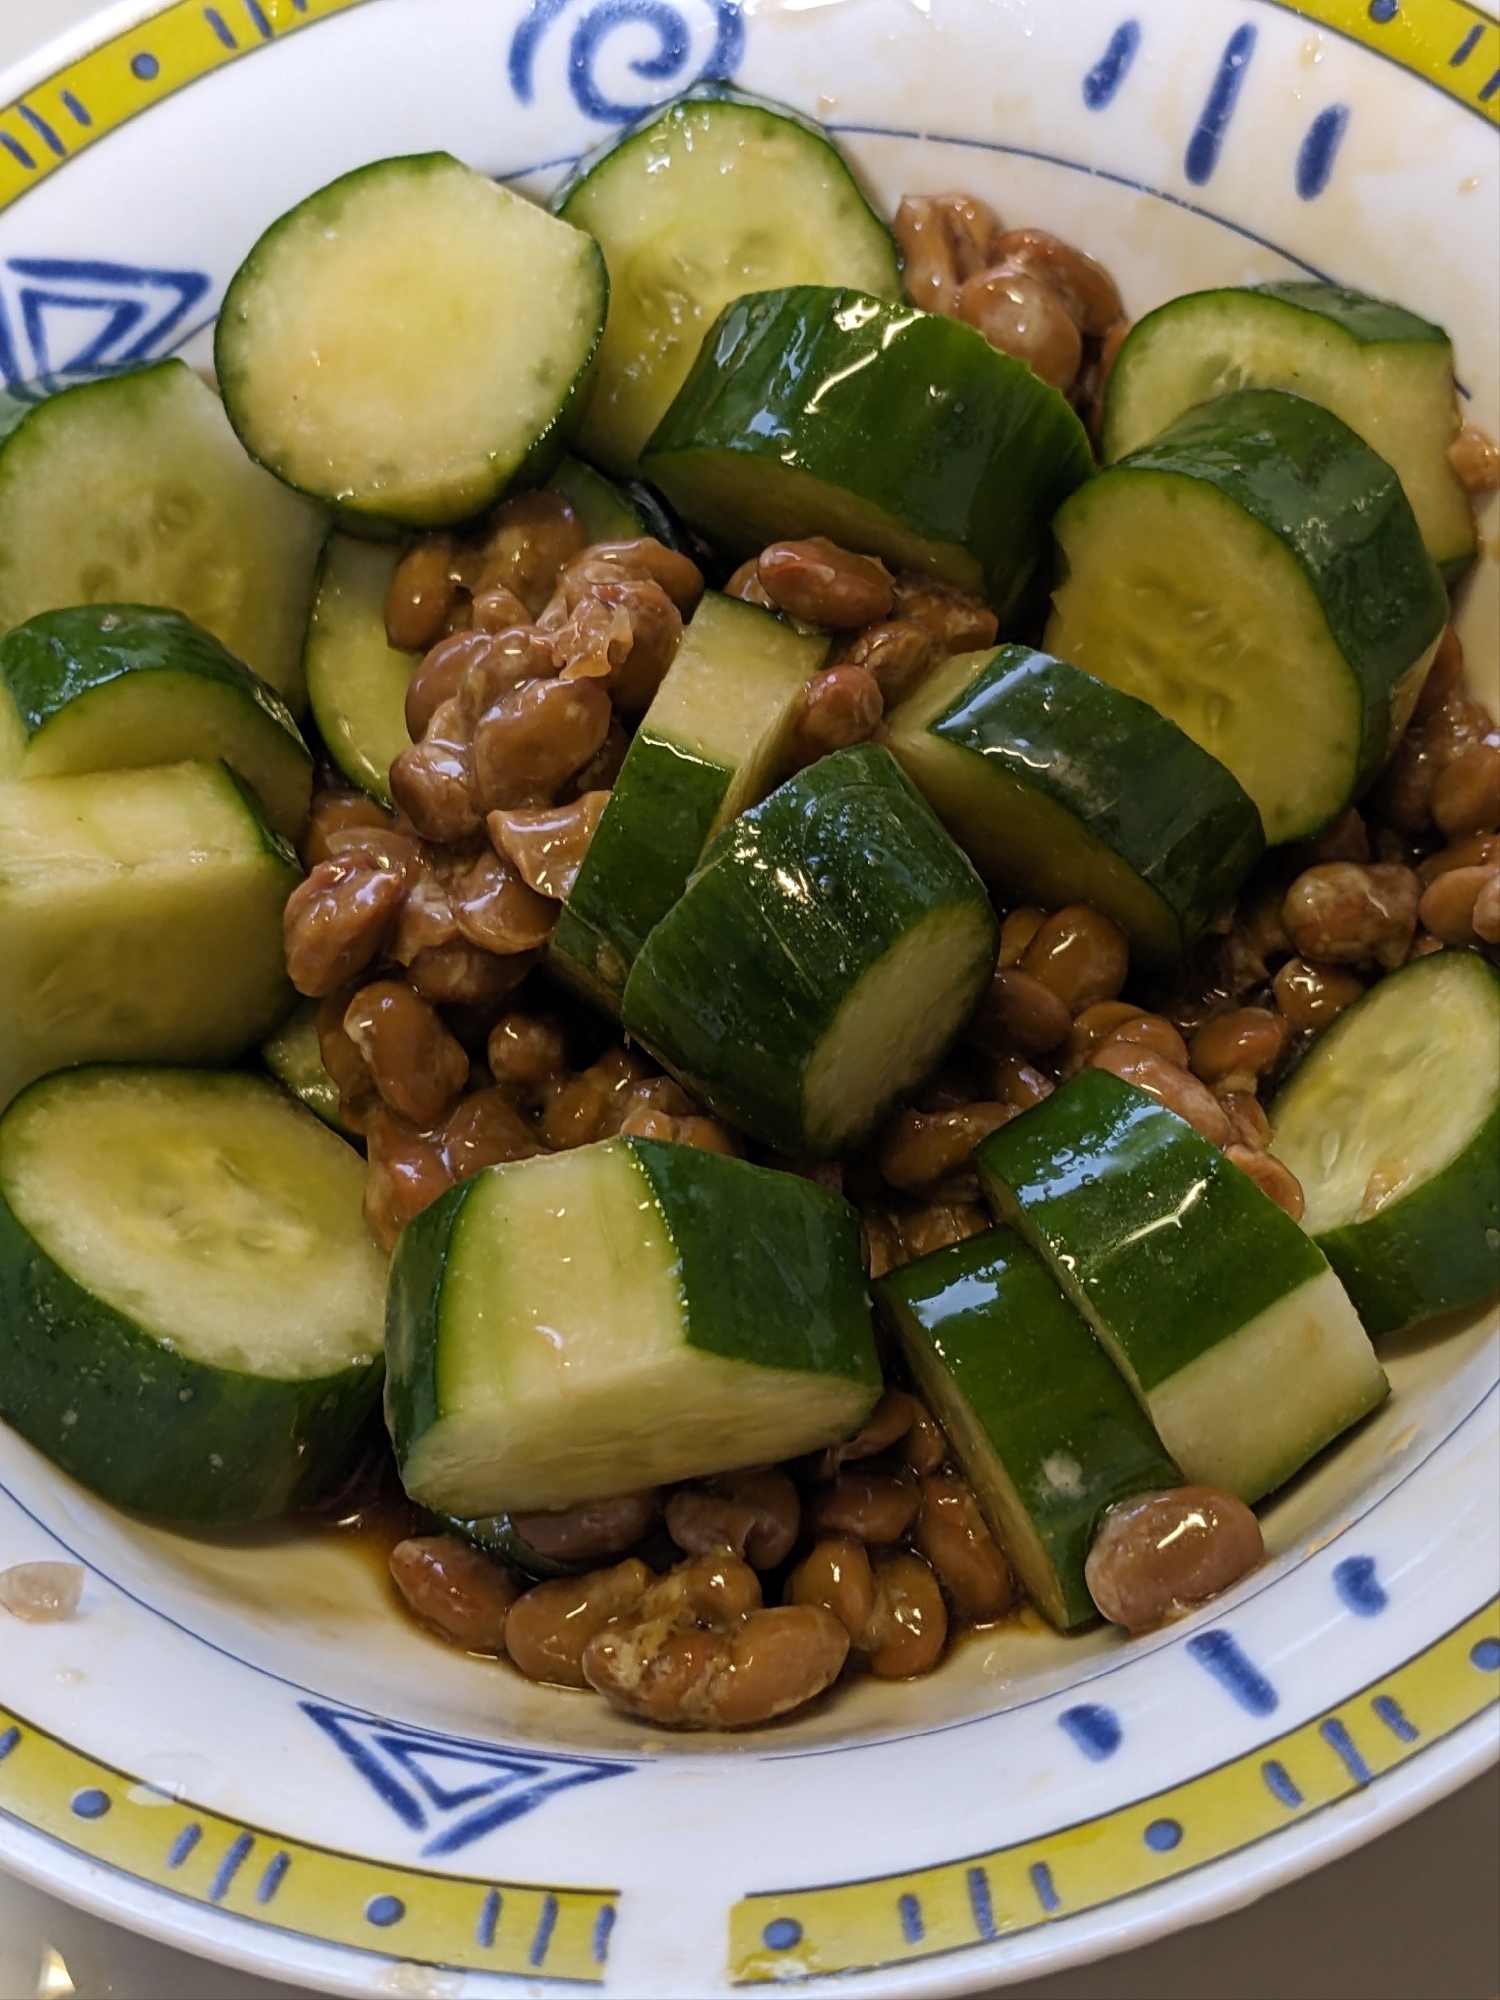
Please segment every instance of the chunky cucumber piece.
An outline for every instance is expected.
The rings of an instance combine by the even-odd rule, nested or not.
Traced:
[[[974,1154],[981,1182],[998,1218],[1013,1224],[1041,1255],[1111,1354],[1189,1481],[1214,1485],[1251,1502],[1285,1481],[1309,1458],[1382,1400],[1389,1386],[1350,1302],[1319,1249],[1255,1183],[1182,1120],[1144,1092],[1102,1070],[1085,1070],[1043,1103],[984,1141]]]
[[[0,639],[0,780],[220,759],[255,791],[273,825],[288,839],[296,839],[306,819],[312,784],[312,759],[289,710],[274,690],[180,612],[127,605],[88,605],[39,614]]]
[[[1026,647],[1008,646],[953,658],[888,718],[890,749],[1001,900],[1055,907],[1087,901],[1120,922],[1143,962],[1158,966],[1175,960],[1239,887],[1264,848],[1257,808],[1228,771],[1150,706],[1072,667]]]
[[[66,1065],[92,1061],[211,1062],[233,1059],[260,1041],[292,1005],[282,946],[282,908],[301,876],[294,856],[223,765],[188,764],[41,779],[0,789],[0,1106],[32,1079]]]
[[[981,882],[886,749],[863,745],[823,758],[734,821],[712,842],[681,900],[655,928],[636,959],[623,997],[624,1024],[697,1096],[747,1133],[797,1158],[827,1157],[858,1145],[894,1104],[934,1069],[980,998],[996,960],[998,928]]]
[[[578,458],[565,457],[546,483],[547,490],[554,492],[573,508],[589,544],[635,538],[654,533],[624,489]]]
[[[387,593],[401,554],[399,547],[334,533],[325,545],[303,654],[310,708],[331,758],[350,783],[390,806],[389,766],[411,743],[405,720],[405,697],[418,659],[389,646],[383,615]]]
[[[766,793],[800,711],[805,684],[827,656],[827,636],[800,632],[763,608],[708,592],[694,614],[671,666],[634,737],[552,941],[551,964],[567,981],[617,1012],[631,964],[651,931],[678,899],[710,836]]]
[[[608,293],[603,260],[593,239],[443,152],[378,161],[334,180],[271,225],[232,278],[217,322],[215,360],[226,409],[248,452],[289,484],[355,515],[428,527],[462,520],[490,504],[523,472],[554,456],[603,329]]]
[[[1009,1229],[996,1229],[926,1256],[884,1276],[873,1286],[877,1309],[898,1340],[919,1392],[938,1417],[991,1528],[1012,1560],[1030,1596],[1054,1624],[1065,1630],[1097,1616],[1083,1567],[1100,1516],[1107,1507],[1133,1494],[1177,1486],[1182,1478],[1125,1383],[1076,1308],[1064,1297],[1040,1258]]]
[[[811,1182],[673,1143],[621,1138],[483,1171],[462,1182],[406,1226],[393,1259],[387,1321],[387,1415],[405,1488],[420,1503],[462,1519],[556,1507],[699,1474],[782,1459],[852,1435],[880,1393],[853,1209]]]
[[[1449,1309],[1480,1302],[1500,1288],[1500,972],[1477,954],[1447,951],[1424,957],[1382,980],[1316,1042],[1271,1107],[1272,1147],[1304,1186],[1305,1227],[1328,1256],[1371,1334],[1389,1333]]]
[[[1297,393],[1329,408],[1396,470],[1415,514],[1426,548],[1450,584],[1474,557],[1475,535],[1472,507],[1447,455],[1460,426],[1451,343],[1445,330],[1399,307],[1321,282],[1298,281],[1253,288],[1218,288],[1173,299],[1135,324],[1118,353],[1109,378],[1102,428],[1103,460],[1113,462],[1153,440],[1187,409],[1241,388],[1273,387]]]
[[[1065,503],[1054,525],[1067,567],[1045,638],[1048,650],[1155,707],[1230,769],[1258,806],[1269,844],[1310,836],[1337,816],[1383,764],[1411,710],[1448,612],[1447,595],[1395,473],[1341,421],[1319,405],[1278,390],[1246,390],[1184,414],[1166,433],[1092,480]]]
[[[340,1089],[323,1064],[317,1030],[318,1002],[309,1000],[301,1003],[276,1032],[261,1044],[260,1055],[268,1070],[279,1082],[329,1126],[349,1139],[358,1136],[343,1122]]]
[[[649,115],[588,159],[555,199],[556,212],[599,240],[610,274],[609,317],[599,357],[598,379],[579,436],[581,450],[618,475],[634,473],[642,448],[681,386],[713,321],[726,305],[747,292],[794,284],[847,285],[887,298],[900,298],[900,280],[892,238],[864,199],[843,158],[818,127],[788,111],[718,85],[696,91]]]
[[[210,1524],[265,1519],[311,1498],[334,1479],[379,1392],[385,1262],[363,1228],[361,1159],[274,1085],[247,1075],[106,1067],[74,1071],[35,1083],[0,1120],[0,1415],[71,1474],[111,1500],[158,1514]]]
[[[299,711],[302,700],[300,653],[325,517],[246,457],[217,398],[183,362],[171,359],[131,373],[71,387],[31,406],[0,444],[0,631],[45,611],[86,603],[130,603],[174,608],[205,628]]]
[[[837,543],[987,594],[1003,623],[1017,612],[1044,568],[1051,514],[1093,469],[1083,425],[1063,396],[964,323],[861,294],[806,286],[741,298],[721,315],[642,456],[645,469],[688,523],[739,559],[778,538],[825,534]]]

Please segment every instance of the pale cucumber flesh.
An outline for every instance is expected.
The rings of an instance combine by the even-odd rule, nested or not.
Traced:
[[[391,804],[389,769],[395,758],[411,744],[405,721],[405,698],[418,658],[388,645],[384,617],[385,598],[400,555],[398,548],[335,533],[324,550],[304,653],[309,704],[331,758],[349,782],[387,805]]]
[[[271,1084],[251,1077],[137,1069],[94,1069],[48,1078],[17,1103],[0,1128],[0,1188],[13,1214],[43,1251],[80,1287],[188,1359],[218,1369],[281,1381],[319,1380],[380,1354],[383,1336],[384,1259],[367,1236],[362,1219],[363,1165],[357,1154]]]

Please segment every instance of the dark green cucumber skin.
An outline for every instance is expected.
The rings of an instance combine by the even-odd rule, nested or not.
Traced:
[[[1188,411],[1156,439],[1098,475],[1098,482],[1128,480],[1135,471],[1171,475],[1209,482],[1284,543],[1295,557],[1361,690],[1363,757],[1356,784],[1367,786],[1390,753],[1389,708],[1392,690],[1441,631],[1449,616],[1448,594],[1396,474],[1356,433],[1321,405],[1278,389],[1238,391]]]
[[[204,1366],[170,1349],[135,1322],[85,1291],[37,1245],[0,1194],[0,1417],[81,1483],[110,1501],[163,1517],[208,1525],[244,1524],[274,1518],[313,1500],[336,1482],[380,1393],[381,1362],[311,1381],[281,1382]]]
[[[1380,1212],[1369,1224],[1352,1223],[1321,1233],[1314,1239],[1340,1278],[1368,1333],[1375,1336],[1397,1332],[1443,1312],[1476,1305],[1500,1291],[1500,1104],[1496,1103],[1461,1157]],[[1358,1019],[1363,1000],[1340,1017],[1310,1049],[1303,1062],[1327,1058]],[[1416,961],[1378,983],[1368,998],[1387,993],[1393,980],[1421,981],[1436,954]],[[1500,970],[1478,955],[1469,955],[1477,975],[1500,985]],[[1470,1155],[1493,1162],[1490,1181],[1476,1180]]]
[[[1103,1323],[1119,1328],[1144,1395],[1284,1296],[1292,1282],[1315,1279],[1326,1266],[1322,1253],[1284,1212],[1192,1127],[1145,1092],[1103,1070],[1085,1069],[1029,1113],[984,1140],[973,1157],[997,1218],[1013,1223],[1052,1265],[1064,1265]],[[1195,1222],[1190,1240],[1170,1220],[1191,1209]],[[1281,1256],[1273,1263],[1264,1255],[1268,1240],[1275,1240]]]
[[[958,702],[928,725],[931,733],[992,762],[1014,779],[1044,793],[1132,867],[1160,897],[1177,928],[1176,951],[1181,953],[1234,894],[1265,850],[1258,809],[1228,770],[1149,705],[1039,651],[1009,645],[998,649]],[[1075,900],[1089,900],[1085,872]],[[1026,885],[1018,879],[1009,885],[1024,897]]]
[[[878,1390],[882,1379],[870,1326],[858,1214],[841,1196],[802,1177],[662,1140],[626,1139],[656,1199],[678,1252],[684,1294],[688,1302],[687,1341],[693,1347],[731,1359],[751,1359],[765,1367],[843,1376]]]
[[[704,847],[732,775],[643,726],[633,740],[557,927],[548,958],[556,971],[617,1008],[631,966],[652,931],[680,897]],[[673,785],[663,787],[653,775],[649,753],[674,758]]]
[[[835,1017],[840,1002],[908,928],[943,906],[963,901],[989,905],[978,877],[888,751],[869,744],[824,757],[735,820],[713,839],[681,899],[653,930],[633,965],[622,1002],[625,1025],[705,1102],[751,1135],[794,1156],[805,1156],[800,1084],[824,1026]],[[872,1123],[889,1107],[875,1106]]]
[[[303,741],[292,714],[276,692],[210,634],[176,610],[125,604],[90,604],[43,612],[9,631],[0,642],[0,674],[30,738],[70,702],[129,675],[142,672],[187,673],[229,686],[246,696],[299,745]]]
[[[642,454],[643,468],[690,523],[739,557],[751,554],[786,530],[770,522],[695,519],[685,476],[699,455],[778,466],[854,495],[926,540],[968,553],[1004,626],[1030,598],[1046,564],[1050,516],[1093,469],[1087,435],[1067,400],[1036,377],[1026,363],[998,352],[968,325],[852,291],[807,286],[749,295],[728,307],[710,329],[691,372]],[[973,587],[961,564],[951,580]]]
[[[1049,1560],[1066,1630],[1098,1616],[1084,1577],[1084,1564],[1100,1517],[1107,1508],[1133,1494],[1178,1486],[1183,1478],[1122,1378],[1078,1310],[1063,1296],[1039,1257],[1010,1229],[998,1228],[935,1252],[883,1276],[873,1287],[877,1310],[909,1354],[918,1343],[939,1356],[1009,1475]],[[1076,1492],[1065,1489],[1042,1474],[1043,1461],[1061,1452],[1077,1460],[1083,1475]]]
[[[1449,345],[1449,337],[1443,328],[1397,305],[1321,281],[1292,280],[1262,284],[1251,289],[1263,294],[1328,318],[1362,345],[1392,343]]]
[[[403,1226],[391,1258],[386,1292],[384,1410],[398,1465],[404,1464],[410,1448],[439,1421],[442,1413],[437,1381],[443,1272],[452,1240],[465,1205],[483,1179],[480,1173],[458,1183]]]
[[[542,1555],[515,1528],[509,1516],[504,1514],[464,1520],[441,1514],[430,1514],[429,1519],[435,1531],[450,1534],[535,1581],[547,1581],[562,1577],[584,1574],[601,1566],[598,1558],[575,1562],[565,1562]]]

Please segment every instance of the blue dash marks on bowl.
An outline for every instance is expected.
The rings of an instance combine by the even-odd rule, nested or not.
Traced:
[[[1086,107],[1095,111],[1104,110],[1117,95],[1133,63],[1141,42],[1141,24],[1134,18],[1122,22],[1115,30],[1103,54],[1088,72],[1083,81],[1082,93]]]
[[[983,1940],[991,1941],[999,1934],[994,1919],[991,1893],[987,1871],[983,1866],[975,1865],[967,1869],[966,1880],[971,1909],[977,1931]]]
[[[291,1865],[290,1858],[285,1851],[279,1850],[269,1861],[254,1892],[256,1902],[263,1906],[269,1904],[273,1899]]]
[[[600,0],[579,19],[570,41],[567,83],[576,104],[585,115],[607,125],[626,122],[641,116],[662,99],[655,93],[644,102],[624,103],[603,91],[594,72],[602,43],[620,27],[644,27],[656,36],[657,48],[654,54],[631,57],[627,67],[646,82],[670,84],[670,94],[678,94],[697,82],[730,80],[744,55],[745,27],[739,0],[705,0],[715,40],[701,68],[690,74],[693,27],[688,16],[663,0]],[[532,0],[511,42],[507,66],[511,88],[519,103],[531,103],[534,95],[534,63],[538,45],[554,21],[566,10],[570,0]]]
[[[1328,1717],[1319,1726],[1319,1734],[1338,1755],[1356,1784],[1363,1786],[1370,1781],[1372,1774],[1367,1763],[1355,1744],[1345,1724],[1338,1717]]]
[[[131,73],[139,82],[152,82],[160,75],[160,61],[154,54],[148,51],[139,51],[131,58],[129,66]]]
[[[1279,1696],[1270,1682],[1248,1657],[1230,1633],[1220,1628],[1193,1635],[1186,1643],[1187,1652],[1252,1716],[1266,1716],[1279,1706]]]
[[[92,116],[72,91],[60,88],[59,95],[60,100],[76,124],[85,128],[91,127],[93,123]]]
[[[1283,1765],[1278,1760],[1269,1759],[1262,1766],[1262,1775],[1268,1788],[1281,1804],[1290,1809],[1296,1809],[1304,1803],[1303,1795]]]
[[[1450,57],[1448,66],[1456,68],[1463,65],[1483,36],[1484,25],[1481,21],[1473,25]]]
[[[792,1950],[801,1940],[803,1935],[802,1926],[794,1919],[787,1917],[778,1917],[767,1923],[762,1932],[763,1941],[768,1949],[779,1951]]]
[[[403,1900],[392,1894],[384,1893],[373,1896],[366,1905],[365,1915],[368,1922],[380,1928],[388,1928],[399,1922],[407,1912]]]
[[[1070,1707],[1057,1717],[1059,1725],[1084,1755],[1092,1761],[1100,1762],[1109,1758],[1119,1749],[1123,1736],[1122,1726],[1116,1713],[1106,1706],[1085,1703]]]
[[[202,11],[203,18],[220,43],[227,49],[236,50],[239,45],[233,33],[218,10],[213,7],[204,7]]]
[[[1238,28],[1227,42],[1205,105],[1186,149],[1184,170],[1189,181],[1196,185],[1206,184],[1214,172],[1257,40],[1257,29],[1246,22]]]
[[[23,101],[17,101],[15,111],[42,140],[56,158],[66,158],[67,149],[50,124],[38,113]]]
[[[1469,1657],[1472,1665],[1481,1672],[1493,1672],[1500,1671],[1500,1641],[1492,1637],[1484,1637],[1477,1641],[1471,1649]]]
[[[910,1893],[903,1893],[898,1900],[898,1916],[904,1940],[909,1944],[921,1943],[925,1936],[925,1926],[918,1897]]]
[[[595,1923],[591,1943],[591,1952],[595,1964],[603,1965],[607,1957],[609,1941],[616,1919],[616,1909],[612,1903],[601,1904]]]
[[[1344,104],[1335,104],[1319,112],[1310,125],[1298,151],[1295,168],[1295,183],[1298,196],[1305,201],[1311,201],[1324,192],[1330,180],[1338,151],[1350,119],[1350,107]]]
[[[1373,1697],[1371,1704],[1373,1712],[1401,1742],[1411,1742],[1416,1740],[1421,1732],[1410,1720],[1395,1699],[1387,1694]]]
[[[112,1802],[106,1793],[96,1787],[86,1787],[76,1792],[70,1802],[72,1812],[81,1819],[94,1820],[101,1818],[110,1811]]]
[[[240,1868],[254,1846],[254,1837],[247,1832],[241,1832],[230,1845],[219,1864],[208,1891],[209,1901],[216,1904],[222,1901],[227,1894]]]
[[[559,1909],[558,1899],[550,1894],[545,1897],[537,1927],[528,1956],[528,1962],[534,1968],[539,1968],[543,1965],[556,1923]]]
[[[6,1758],[21,1740],[21,1732],[19,1728],[13,1725],[0,1732],[0,1762]]]
[[[272,39],[274,32],[258,0],[243,0],[244,9],[262,39],[268,41]]]
[[[1183,1830],[1181,1823],[1169,1816],[1151,1821],[1145,1828],[1142,1837],[1146,1846],[1154,1852],[1169,1853],[1182,1842]]]
[[[1375,1558],[1367,1556],[1353,1556],[1340,1561],[1331,1572],[1335,1590],[1346,1608],[1358,1616],[1369,1618],[1381,1614],[1389,1604],[1389,1595],[1377,1578]]]
[[[1045,1914],[1052,1915],[1061,1907],[1061,1899],[1055,1887],[1049,1866],[1044,1860],[1031,1864],[1028,1872],[1033,1889]]]
[[[198,1822],[189,1822],[175,1837],[166,1856],[166,1867],[173,1869],[180,1868],[202,1839],[202,1828]]]
[[[476,1928],[476,1941],[480,1947],[487,1950],[493,1947],[504,1898],[498,1890],[491,1888],[485,1896]]]

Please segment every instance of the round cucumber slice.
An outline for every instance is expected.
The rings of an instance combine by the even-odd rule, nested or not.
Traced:
[[[1221,288],[1175,298],[1138,321],[1125,339],[1110,374],[1102,426],[1103,460],[1113,462],[1151,441],[1186,410],[1239,388],[1270,387],[1292,391],[1328,407],[1395,469],[1416,515],[1426,548],[1450,585],[1471,561],[1476,547],[1473,510],[1447,455],[1460,426],[1449,336],[1441,328],[1393,305],[1324,283],[1296,281],[1253,288]]]
[[[977,1003],[995,963],[999,932],[982,883],[887,750],[863,745],[821,759],[729,825],[711,842],[683,896],[645,940],[624,990],[624,1024],[696,1095],[743,1130],[795,1157],[829,1157],[862,1143],[893,1105],[935,1068]]]
[[[1379,982],[1317,1041],[1271,1105],[1272,1148],[1302,1183],[1307,1205],[1304,1222],[1344,1283],[1369,1332],[1389,1333],[1444,1311],[1476,1303],[1500,1288],[1500,972],[1475,953],[1443,952],[1421,958]]]
[[[598,239],[609,270],[612,290],[597,379],[579,435],[580,449],[619,477],[633,474],[642,448],[683,382],[714,319],[730,301],[750,291],[795,284],[849,285],[894,300],[901,291],[894,244],[861,193],[841,155],[817,126],[790,112],[722,86],[710,86],[654,112],[585,161],[553,203],[557,213]]]
[[[131,605],[87,605],[39,614],[0,639],[0,778],[27,778],[170,764],[190,760],[221,760],[255,791],[278,833],[294,841],[306,820],[312,781],[312,758],[284,701],[217,641],[178,612]]]
[[[1065,502],[1053,524],[1066,566],[1045,637],[1047,650],[1156,708],[1231,771],[1258,807],[1270,845],[1308,837],[1330,822],[1375,777],[1408,718],[1449,611],[1447,594],[1395,472],[1334,414],[1304,398],[1271,389],[1242,391],[1188,412],[1157,439],[1092,479]]]
[[[642,456],[645,470],[690,525],[738,559],[755,554],[773,540],[815,535],[986,594],[1003,622],[1016,616],[1042,573],[1053,511],[1093,470],[1087,435],[1065,398],[1014,357],[999,353],[968,325],[850,290],[805,286],[741,298],[721,315]]]
[[[174,607],[210,633],[300,712],[303,699],[300,654],[326,515],[248,459],[213,392],[180,360],[168,360],[137,371],[71,387],[28,406],[7,434],[0,423],[0,630],[7,630],[46,610],[98,602]]]
[[[250,454],[292,486],[335,504],[347,514],[422,526],[444,525],[476,514],[561,442],[562,426],[585,378],[604,325],[608,288],[600,249],[588,236],[442,152],[380,161],[347,174],[303,201],[265,231],[231,281],[218,321],[214,356],[227,412]]]
[[[891,750],[1001,900],[1055,907],[1087,901],[1121,923],[1141,961],[1157,967],[1175,961],[1240,885],[1263,851],[1264,839],[1256,807],[1228,770],[1147,704],[1045,654],[1018,645],[949,660],[889,720]]]
[[[144,1069],[86,1069],[46,1078],[21,1096],[0,1122],[0,1415],[77,1478],[107,1498],[160,1515],[210,1524],[267,1519],[313,1497],[335,1477],[380,1388],[385,1264],[362,1225],[363,1162],[273,1083],[244,1075]]]
[[[405,697],[419,659],[388,645],[383,607],[401,552],[399,547],[334,533],[324,546],[304,652],[304,667],[311,710],[331,759],[352,785],[391,806],[389,766],[411,743],[405,720]]]

